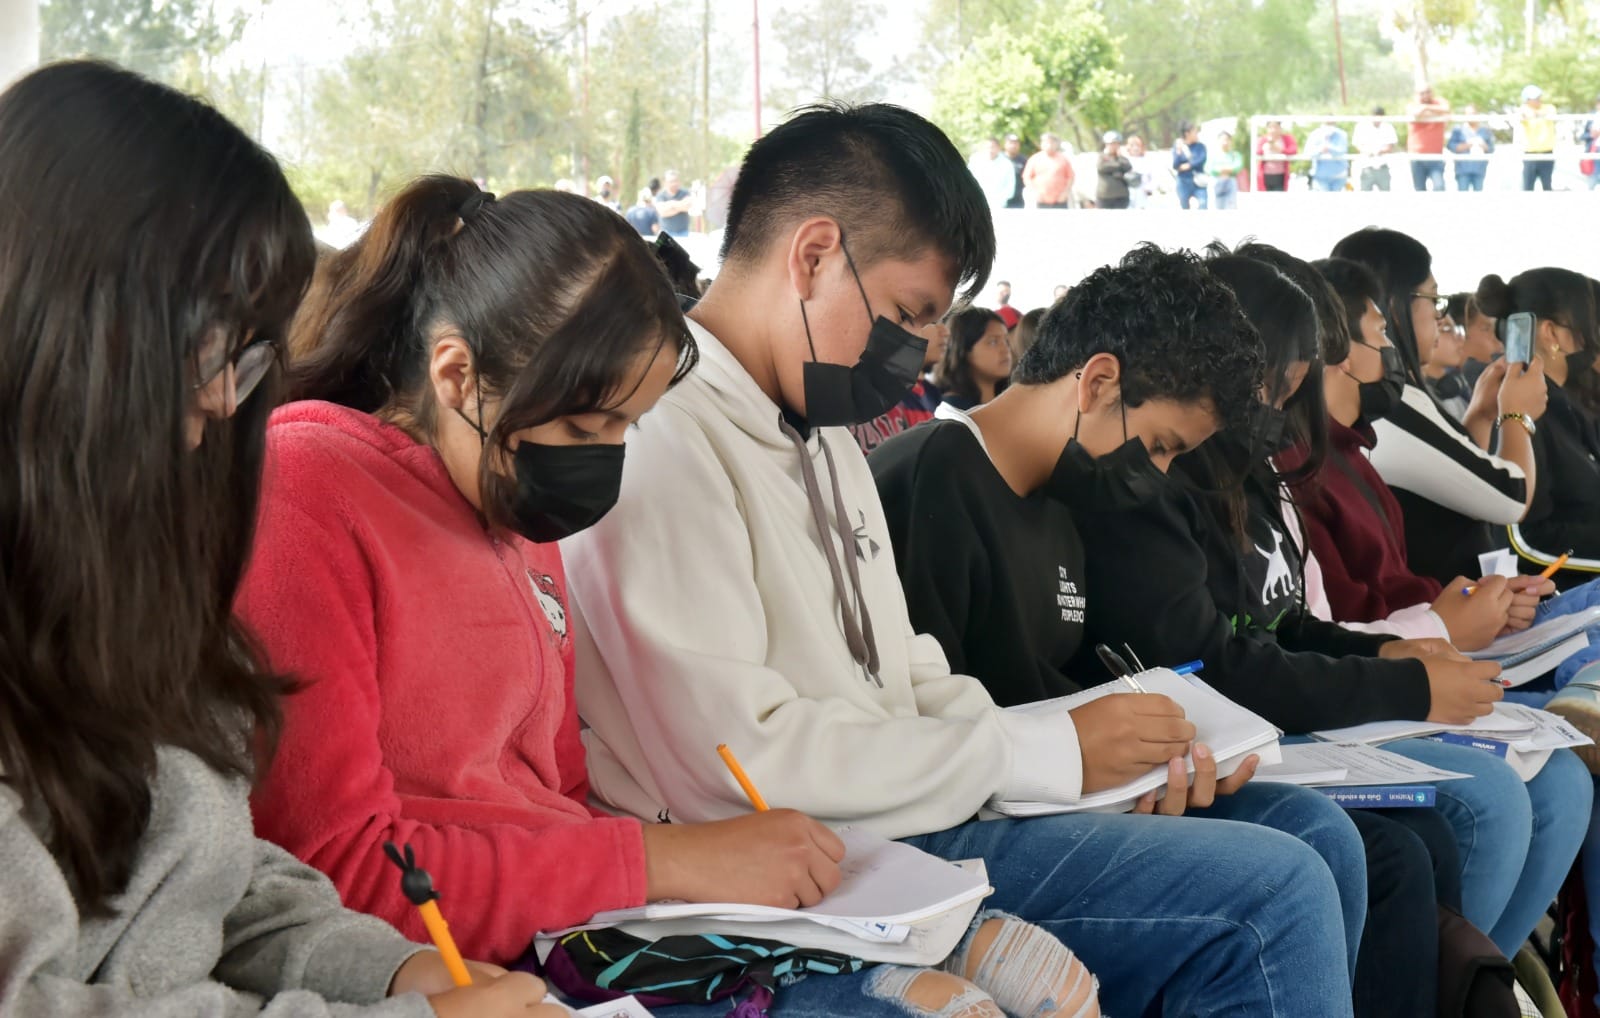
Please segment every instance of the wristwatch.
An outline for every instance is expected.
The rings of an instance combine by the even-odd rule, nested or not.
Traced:
[[[1515,421],[1522,426],[1530,438],[1536,435],[1537,428],[1535,422],[1527,414],[1519,412],[1501,414],[1498,419],[1498,424],[1503,427],[1507,421]]]

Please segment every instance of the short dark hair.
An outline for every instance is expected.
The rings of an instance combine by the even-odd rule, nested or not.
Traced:
[[[809,216],[822,215],[836,219],[845,233],[858,268],[890,258],[905,259],[933,251],[951,259],[963,300],[970,300],[986,283],[995,254],[994,228],[988,203],[960,153],[940,129],[912,111],[894,105],[829,102],[808,106],[752,145],[744,157],[729,203],[721,255],[726,262],[755,261],[782,230]]]
[[[1126,405],[1136,407],[1153,398],[1190,404],[1209,398],[1223,428],[1244,424],[1263,376],[1263,349],[1260,337],[1246,319],[1233,292],[1204,269],[1199,259],[1190,251],[1167,252],[1147,243],[1128,253],[1117,265],[1101,267],[1075,286],[1044,315],[1034,341],[1012,374],[1014,383],[1045,385],[1076,371],[1098,353],[1115,355],[1122,368],[1121,396]]]
[[[1349,344],[1360,340],[1360,323],[1367,310],[1368,301],[1382,309],[1383,303],[1383,292],[1381,284],[1369,268],[1363,264],[1346,258],[1334,257],[1317,261],[1312,264],[1329,284],[1340,300],[1343,308],[1346,333],[1345,351],[1347,356]],[[1341,363],[1344,358],[1335,358],[1325,353],[1328,363]]]
[[[1383,290],[1383,298],[1377,303],[1386,316],[1389,336],[1399,352],[1412,384],[1427,391],[1423,383],[1411,313],[1411,293],[1431,275],[1431,254],[1423,244],[1406,234],[1391,229],[1368,227],[1344,237],[1335,246],[1332,255],[1363,263],[1372,271]]]

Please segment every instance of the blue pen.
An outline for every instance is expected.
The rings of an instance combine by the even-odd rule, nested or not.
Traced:
[[[1179,665],[1172,669],[1174,673],[1180,676],[1193,674],[1202,670],[1205,663],[1201,660],[1195,660]]]

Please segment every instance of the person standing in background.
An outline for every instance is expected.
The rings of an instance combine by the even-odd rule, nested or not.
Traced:
[[[625,217],[629,223],[642,237],[652,238],[661,232],[661,220],[654,206],[654,197],[650,187],[645,187],[639,191],[636,204],[625,213]]]
[[[616,195],[616,187],[614,179],[608,175],[602,175],[596,181],[597,193],[594,197],[600,203],[614,211],[621,211],[620,202]]]
[[[1419,192],[1427,190],[1430,182],[1434,191],[1445,191],[1443,151],[1446,127],[1451,108],[1448,102],[1436,96],[1431,87],[1425,86],[1417,91],[1417,99],[1408,110],[1412,118],[1407,139],[1407,151],[1413,156],[1411,166],[1414,189]]]
[[[654,195],[655,209],[660,218],[661,230],[675,237],[687,237],[690,232],[690,211],[693,204],[693,197],[690,191],[682,187],[680,176],[676,170],[668,170],[664,173],[661,190]]]
[[[1020,138],[1015,134],[1007,134],[1004,144],[1004,154],[1013,166],[1014,180],[1012,195],[1006,204],[1007,208],[1025,208],[1023,175],[1028,158],[1022,154]]]
[[[1307,147],[1313,154],[1311,175],[1314,190],[1329,192],[1345,190],[1349,175],[1349,135],[1329,118],[1308,138]]]
[[[1284,132],[1280,121],[1269,121],[1256,146],[1258,161],[1258,189],[1263,191],[1286,192],[1291,163],[1282,156],[1292,156],[1298,154],[1298,143],[1292,134]]]
[[[1068,155],[1062,151],[1059,136],[1047,132],[1041,138],[1041,150],[1028,159],[1023,172],[1023,181],[1026,191],[1033,195],[1035,206],[1039,208],[1065,209],[1070,207],[1074,172]]]
[[[1464,123],[1458,124],[1451,130],[1447,143],[1448,150],[1455,155],[1455,176],[1458,191],[1482,191],[1487,167],[1486,155],[1494,151],[1494,141],[1492,133],[1487,126],[1473,118]],[[1468,104],[1462,108],[1463,115],[1472,118],[1478,113],[1475,106]]]
[[[999,280],[995,285],[996,306],[995,311],[1003,320],[1008,330],[1014,328],[1022,316],[1010,303],[1012,291],[1011,282],[1004,280]]]
[[[1208,204],[1210,179],[1205,172],[1208,154],[1206,146],[1199,139],[1198,125],[1185,120],[1180,126],[1180,135],[1173,147],[1172,168],[1175,174],[1179,207],[1183,209],[1195,208],[1206,209]]]
[[[1099,160],[1096,193],[1096,206],[1103,209],[1128,209],[1130,204],[1130,183],[1141,179],[1134,171],[1131,161],[1121,152],[1122,135],[1115,131],[1107,131],[1103,136],[1103,147]]]
[[[1243,155],[1234,149],[1232,134],[1224,132],[1218,136],[1219,151],[1215,154],[1212,164],[1213,185],[1212,189],[1213,207],[1217,209],[1236,209],[1240,175],[1244,167]]]
[[[968,162],[968,167],[992,209],[1000,209],[1006,207],[1014,193],[1016,184],[1016,174],[1012,161],[1003,155],[1000,142],[994,138],[989,138],[973,153]]]
[[[1360,190],[1365,191],[1390,191],[1392,181],[1388,158],[1398,148],[1398,136],[1393,124],[1380,119],[1385,116],[1385,107],[1377,106],[1372,109],[1372,119],[1363,122],[1356,127],[1354,134],[1354,146],[1360,154]]]
[[[1154,177],[1151,158],[1141,137],[1137,135],[1132,135],[1127,138],[1124,148],[1137,180],[1130,179],[1129,195],[1131,208],[1143,208],[1147,206],[1153,190]]]
[[[1523,177],[1523,191],[1533,191],[1537,182],[1546,191],[1551,191],[1556,136],[1555,107],[1543,103],[1540,86],[1529,84],[1522,91],[1522,103],[1519,112],[1524,152]]]
[[[1595,114],[1585,123],[1580,139],[1582,150],[1591,155],[1580,162],[1580,168],[1586,177],[1589,189],[1593,190],[1600,186],[1600,159],[1595,158],[1593,154],[1600,153],[1600,97],[1596,98],[1595,105]]]

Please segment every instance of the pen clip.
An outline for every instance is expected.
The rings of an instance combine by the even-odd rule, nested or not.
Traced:
[[[1101,660],[1116,679],[1125,679],[1133,674],[1132,670],[1124,659],[1108,646],[1104,644],[1096,644],[1095,651]]]
[[[1147,670],[1130,644],[1124,642],[1123,647],[1127,652],[1129,658],[1140,674]]]

